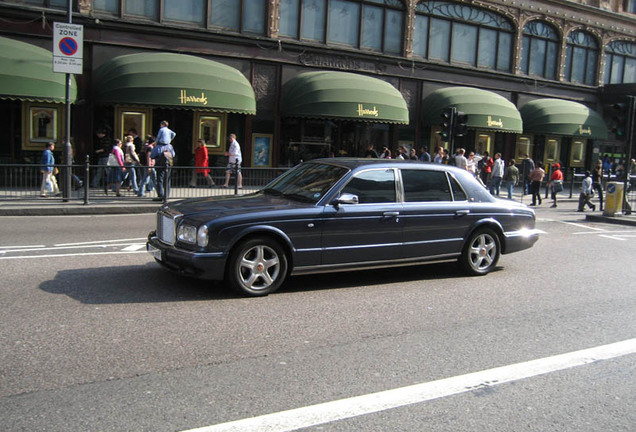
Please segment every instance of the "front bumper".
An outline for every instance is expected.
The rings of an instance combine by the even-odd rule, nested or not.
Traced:
[[[203,279],[218,280],[222,280],[224,277],[226,261],[226,254],[222,252],[212,253],[203,253],[184,250],[160,241],[155,232],[151,232],[148,237],[146,248],[149,253],[154,257],[157,262],[165,268],[178,273]]]
[[[503,252],[505,254],[521,251],[531,247],[538,241],[540,231],[535,229],[526,229],[522,230],[505,233],[505,244]]]

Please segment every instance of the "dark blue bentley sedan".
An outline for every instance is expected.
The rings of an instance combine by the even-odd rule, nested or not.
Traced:
[[[162,266],[187,275],[216,280],[224,280],[234,289],[245,295],[254,296],[268,295],[278,289],[288,275],[294,275],[420,264],[425,262],[457,260],[464,271],[471,275],[485,275],[495,267],[501,255],[530,248],[538,240],[533,209],[517,203],[496,199],[467,171],[444,165],[396,160],[334,158],[305,162],[288,171],[257,192],[246,195],[184,200],[164,205],[157,213],[157,229],[149,234],[147,249]]]

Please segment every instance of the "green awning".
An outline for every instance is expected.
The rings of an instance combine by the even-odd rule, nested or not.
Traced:
[[[524,132],[546,135],[552,134],[595,139],[607,140],[607,126],[601,115],[586,106],[576,102],[557,99],[537,99],[526,104],[520,109],[524,124]]]
[[[371,122],[409,124],[409,115],[406,103],[400,92],[389,83],[379,79],[352,73],[329,71],[303,72],[283,85],[282,94],[282,117],[326,118],[331,119],[345,119]]]
[[[112,59],[98,68],[94,76],[94,92],[96,101],[103,104],[135,104],[196,109],[208,109],[217,111],[248,114],[256,114],[256,104],[254,90],[244,75],[235,68],[210,60],[188,55],[169,53],[140,53],[120,56]]]
[[[0,37],[0,99],[25,100],[30,101],[62,103],[66,102],[66,74],[53,72],[53,56],[51,52],[43,48],[19,41]],[[71,76],[70,102],[75,102],[77,95],[77,88],[74,76]]]
[[[521,115],[514,104],[499,94],[480,89],[468,87],[449,87],[434,91],[424,99],[422,106],[424,111],[423,120],[425,125],[434,126],[439,125],[443,110],[453,106],[468,115],[467,128],[490,130],[513,133],[521,133],[523,129]]]

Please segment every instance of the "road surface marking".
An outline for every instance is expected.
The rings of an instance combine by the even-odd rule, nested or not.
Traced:
[[[134,238],[130,239],[122,239],[104,240],[100,240],[84,242],[72,243],[55,244],[54,246],[58,247],[69,246],[76,246],[91,245],[107,243],[128,242],[137,242],[142,241],[146,242],[147,238]]]
[[[143,243],[141,244],[134,244],[124,248],[122,251],[127,252],[134,251],[138,251],[142,249],[145,251],[146,245],[147,244]]]
[[[129,254],[148,254],[145,250],[126,251],[120,250],[122,251],[104,252],[83,253],[63,254],[54,254],[40,255],[18,256],[7,256],[9,257],[0,256],[0,260],[19,259],[30,259],[47,258],[70,257],[82,257],[87,256],[106,255]]]
[[[510,365],[430,382],[344,399],[324,403],[230,422],[188,430],[182,432],[278,432],[291,431],[378,412],[494,386],[597,362],[636,353],[636,338],[625,341],[583,350]]]

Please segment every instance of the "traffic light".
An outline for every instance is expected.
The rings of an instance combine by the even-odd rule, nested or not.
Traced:
[[[440,134],[443,142],[450,142],[452,131],[453,133],[453,128],[455,109],[454,107],[450,107],[444,109],[441,115],[442,121],[441,119],[440,125],[441,129]]]
[[[621,102],[619,103],[615,103],[612,105],[613,109],[612,126],[612,131],[615,135],[617,140],[623,140],[625,139],[628,126],[627,117],[628,119],[628,104]]]
[[[467,131],[467,125],[468,115],[462,111],[458,111],[456,114],[455,126],[454,128],[455,136],[462,136],[466,135]]]

